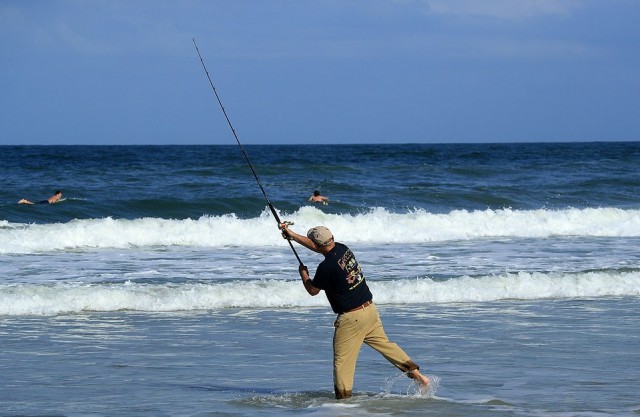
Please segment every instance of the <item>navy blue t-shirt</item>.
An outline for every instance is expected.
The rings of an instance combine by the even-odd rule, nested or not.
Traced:
[[[372,299],[372,295],[366,283],[365,278],[355,257],[351,251],[346,245],[336,242],[334,248],[325,257],[324,261],[319,264],[312,282],[313,286],[325,291],[328,300],[334,312],[340,314],[355,308]]]

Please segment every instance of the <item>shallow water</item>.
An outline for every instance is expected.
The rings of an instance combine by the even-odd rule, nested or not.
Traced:
[[[344,402],[333,400],[331,376],[331,340],[333,315],[324,308],[272,310],[242,309],[164,314],[120,312],[75,314],[50,317],[5,317],[0,321],[1,363],[4,375],[0,397],[2,415],[58,414],[63,415],[279,415],[293,413],[300,415],[368,415],[378,413],[408,416],[429,415],[633,415],[640,412],[637,390],[640,377],[640,353],[637,348],[640,336],[640,315],[634,298],[546,300],[531,302],[509,301],[475,304],[380,306],[381,314],[389,337],[401,345],[433,380],[439,380],[435,395],[420,395],[412,381],[402,375],[374,351],[364,346],[358,361],[354,398]]]

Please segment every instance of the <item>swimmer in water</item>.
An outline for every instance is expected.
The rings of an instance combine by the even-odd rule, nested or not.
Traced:
[[[60,201],[62,197],[62,191],[60,190],[56,190],[54,194],[50,197],[48,199],[36,202],[35,203],[30,201],[26,199],[22,199],[17,203],[20,204],[27,204],[31,205],[36,204],[52,204],[56,203]]]
[[[308,197],[310,202],[315,202],[324,204],[324,205],[328,204],[329,199],[325,196],[322,196],[319,191],[320,190],[315,190],[312,196]]]

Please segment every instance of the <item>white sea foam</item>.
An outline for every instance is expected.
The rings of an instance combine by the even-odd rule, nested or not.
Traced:
[[[419,243],[499,237],[520,237],[543,238],[553,236],[640,237],[640,210],[626,210],[614,208],[603,208],[519,211],[510,209],[475,211],[459,210],[444,214],[436,214],[418,210],[403,214],[393,213],[381,208],[357,215],[325,213],[313,207],[305,207],[292,214],[280,216],[296,223],[293,229],[303,233],[310,227],[320,224],[327,225],[342,242],[349,243]],[[53,251],[165,246],[217,247],[234,246],[280,246],[285,245],[269,212],[265,211],[259,218],[241,219],[234,215],[204,216],[198,219],[177,220],[154,218],[144,218],[132,220],[107,218],[79,220],[54,224],[19,224],[4,222],[0,228],[0,254],[23,254]]]
[[[207,283],[153,284],[128,282],[122,283],[96,284],[65,283],[0,285],[0,315],[51,315],[89,311],[117,311],[121,310],[151,312],[193,311],[230,308],[270,309],[275,308],[308,308],[328,305],[324,296],[309,297],[298,280],[252,280],[242,281]],[[503,300],[565,299],[622,296],[640,296],[640,272],[603,271],[570,274],[554,273],[526,273],[506,274],[476,278],[461,277],[439,282],[428,278],[368,282],[377,304],[386,305],[473,302],[487,302]]]

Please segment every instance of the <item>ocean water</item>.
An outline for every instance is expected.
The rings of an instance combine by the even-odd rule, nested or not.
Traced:
[[[298,279],[296,258],[281,235],[238,146],[0,146],[0,416],[256,416],[261,415],[354,416],[635,416],[640,415],[640,261],[640,143],[602,143],[537,144],[246,146],[246,151],[274,207],[300,233],[320,223],[331,228],[337,240],[349,245],[361,263],[390,338],[400,344],[434,383],[424,394],[379,355],[364,345],[357,365],[354,399],[334,401],[331,371],[333,315],[323,294],[308,297]],[[19,199],[43,200],[61,188],[65,201],[52,205],[18,205]],[[301,260],[313,271],[322,258],[296,245]],[[316,188],[331,199],[328,205],[311,204],[306,199]]]

